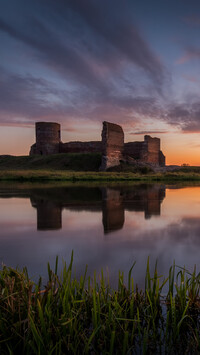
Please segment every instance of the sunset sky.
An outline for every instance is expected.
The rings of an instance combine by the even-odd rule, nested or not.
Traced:
[[[29,147],[35,140],[34,121],[49,121],[62,123],[62,142],[74,140],[101,140],[102,121],[106,120],[122,125],[125,135],[125,141],[143,140],[144,133],[161,138],[161,147],[166,157],[167,164],[181,164],[200,165],[200,0],[41,0],[0,0],[0,149],[0,154],[24,155],[29,153]]]

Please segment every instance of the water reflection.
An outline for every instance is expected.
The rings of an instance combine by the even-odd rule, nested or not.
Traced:
[[[62,228],[62,209],[72,209],[75,211],[86,211],[97,212],[102,211],[102,218],[105,235],[106,234],[123,228],[125,219],[125,210],[130,211],[144,212],[145,219],[149,219],[154,215],[160,215],[160,206],[165,196],[165,185],[138,185],[134,187],[117,187],[83,188],[72,186],[70,188],[60,189],[30,190],[30,198],[32,206],[37,209],[37,230],[54,230]]]
[[[38,198],[39,199],[32,197],[30,198],[32,206],[37,209],[37,229],[40,230],[57,230],[62,228],[62,206],[52,201],[47,200]]]
[[[100,273],[101,269],[108,267],[111,281],[116,279],[120,268],[126,273],[135,260],[134,274],[135,280],[143,286],[147,258],[149,255],[153,270],[155,260],[158,260],[160,274],[165,275],[175,259],[177,265],[185,266],[191,270],[194,264],[199,265],[200,241],[200,187],[169,186],[152,184],[122,185],[80,186],[76,184],[61,186],[14,184],[0,184],[0,261],[12,266],[27,266],[31,276],[46,275],[46,265],[48,260],[53,267],[57,254],[59,258],[59,265],[62,266],[62,258],[68,262],[73,249],[74,251],[74,264],[77,276],[82,274],[86,264],[88,264],[88,273],[92,274],[94,270]]]

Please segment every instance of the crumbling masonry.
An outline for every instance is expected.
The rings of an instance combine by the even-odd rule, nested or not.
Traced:
[[[36,143],[31,146],[30,155],[45,155],[63,153],[89,153],[93,152],[102,154],[102,160],[100,170],[104,171],[111,167],[118,166],[122,160],[132,164],[145,164],[153,166],[165,166],[165,157],[160,148],[160,138],[154,138],[145,134],[143,142],[134,142],[124,143],[124,133],[122,127],[116,124],[107,122],[103,122],[102,141],[79,142],[77,141],[65,143],[61,142],[60,124],[49,122],[36,122]]]

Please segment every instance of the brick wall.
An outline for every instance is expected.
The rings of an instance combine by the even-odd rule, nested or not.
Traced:
[[[75,142],[61,143],[60,142],[59,151],[61,153],[101,153],[102,151],[102,142],[100,141],[91,141],[87,142],[73,141]]]
[[[122,129],[121,126],[111,123],[103,121],[102,140],[102,159],[101,170],[105,170],[110,167],[116,166],[120,164],[120,160],[123,158],[124,144],[124,134]]]

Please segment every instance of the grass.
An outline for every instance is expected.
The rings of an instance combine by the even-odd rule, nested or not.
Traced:
[[[106,181],[110,182],[115,181],[132,181],[155,182],[179,182],[200,181],[200,173],[175,172],[161,173],[153,173],[147,174],[127,172],[97,172],[91,171],[85,172],[83,171],[79,172],[75,171],[53,170],[37,169],[31,170],[25,169],[27,170],[12,169],[14,170],[0,170],[0,181],[17,181],[21,182],[46,181],[69,181],[73,182],[78,181],[97,181],[102,182]]]
[[[0,171],[23,170],[21,171],[30,170],[52,170],[57,171],[55,170],[69,171],[67,170],[74,171],[98,171],[101,163],[101,154],[97,153],[89,153],[85,154],[77,153],[69,153],[65,154],[60,154],[41,156],[42,155],[26,156],[10,156],[6,155],[4,156],[0,156]]]
[[[73,253],[68,267],[64,262],[61,275],[57,274],[58,259],[53,272],[48,263],[48,282],[43,290],[41,277],[37,283],[30,281],[26,268],[22,271],[4,266],[0,273],[0,354],[141,354],[155,354],[159,353],[172,354],[195,354],[200,352],[200,299],[199,295],[200,281],[200,274],[197,274],[196,269],[191,274],[183,268],[176,268],[175,264],[170,268],[168,277],[164,279],[159,275],[156,263],[153,275],[150,276],[149,259],[147,265],[144,290],[139,290],[132,276],[134,269],[134,264],[125,279],[124,272],[119,272],[117,289],[113,290],[110,285],[108,276],[103,275],[103,270],[100,277],[95,272],[93,278],[87,277],[87,267],[79,280],[72,276]],[[163,297],[163,290],[167,287],[168,289]]]
[[[118,167],[113,168],[106,172],[100,172],[98,171],[101,161],[101,154],[95,153],[86,154],[76,153],[70,153],[66,154],[62,154],[43,156],[0,156],[0,181],[82,181],[144,181],[149,182],[153,181],[162,182],[200,181],[200,167],[183,167],[176,171],[172,172],[164,172],[154,173],[150,167],[145,166],[141,167],[128,165],[123,163]]]

